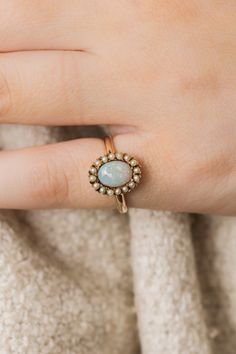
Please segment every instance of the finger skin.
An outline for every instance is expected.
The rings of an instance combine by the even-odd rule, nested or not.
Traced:
[[[102,93],[101,87],[93,85],[91,77],[99,83],[100,70],[95,71],[95,66],[92,58],[87,57],[86,54],[71,52],[21,52],[21,53],[0,54],[0,123],[40,124],[51,125],[90,124],[106,123],[100,117],[96,95],[97,88]]]
[[[116,125],[139,125],[142,117],[140,106],[136,101],[136,97],[129,96],[129,90],[126,84],[126,80],[121,80],[120,71],[114,71],[114,59],[101,57],[87,53],[64,51],[34,51],[0,54],[0,123],[10,123],[38,125],[95,125],[99,124]],[[136,106],[135,113],[130,109],[133,101]]]
[[[11,151],[2,151],[0,154],[0,169],[2,172],[0,175],[0,208],[21,209],[26,209],[67,208],[98,208],[115,207],[114,198],[102,195],[95,191],[88,181],[88,171],[93,162],[100,156],[105,153],[105,146],[102,139],[89,138],[38,147],[33,147]],[[140,185],[136,190],[129,194],[128,199],[129,206],[141,206],[145,205],[144,200],[148,200],[145,194],[145,189]],[[131,154],[134,144],[137,148],[136,140],[131,134],[126,141],[126,151]],[[119,136],[116,137],[117,148],[121,148],[119,141]],[[131,194],[136,194],[136,198],[132,197]]]
[[[95,21],[95,11],[90,11],[90,17],[88,11],[90,7],[86,5],[87,1],[80,1],[74,0],[64,1],[52,0],[48,1],[32,0],[0,0],[0,52],[6,52],[11,51],[57,49],[72,49],[77,50],[88,44],[87,28],[90,22],[88,17]]]
[[[0,123],[40,124],[49,125],[92,124],[96,124],[94,118],[90,116],[88,110],[96,104],[93,100],[95,87],[89,88],[89,80],[87,80],[92,74],[93,69],[93,64],[84,54],[72,52],[43,52],[26,52],[3,54],[0,55]],[[90,95],[87,97],[89,91]]]
[[[0,0],[0,52],[20,51],[31,50],[87,50],[100,47],[104,40],[111,38],[111,33],[128,35],[126,34],[130,29],[130,21],[134,14],[134,5],[131,1],[112,2],[109,0],[95,0],[91,1],[83,0],[70,0],[64,1],[52,0],[48,1],[34,0]]]
[[[41,51],[37,52],[27,52],[0,54],[0,123],[38,124],[47,125],[79,125],[102,124],[112,124],[111,101],[116,96],[111,89],[111,85],[109,81],[109,73],[105,74],[106,67],[106,63],[102,65],[97,64],[96,58],[88,54],[84,53],[61,51]],[[121,124],[122,120],[118,116],[119,122],[117,123]],[[107,81],[103,80],[105,75],[108,79]]]

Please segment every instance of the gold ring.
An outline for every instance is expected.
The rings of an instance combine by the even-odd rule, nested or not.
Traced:
[[[140,183],[141,177],[141,167],[135,158],[126,153],[116,152],[113,140],[111,136],[104,137],[104,139],[106,154],[97,158],[90,168],[89,171],[89,181],[94,190],[102,194],[115,197],[117,208],[120,213],[126,213],[128,210],[126,202],[125,195],[130,192]]]

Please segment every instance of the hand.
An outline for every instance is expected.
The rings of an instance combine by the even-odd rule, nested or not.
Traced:
[[[0,123],[10,123],[55,125],[75,125],[106,124],[111,127],[117,150],[133,154],[143,164],[143,182],[128,198],[129,205],[136,207],[208,213],[235,214],[236,208],[236,3],[230,0],[212,2],[208,0],[201,1],[105,0],[53,0],[49,1],[31,0],[1,0],[0,8]],[[95,207],[108,207],[114,204],[113,199],[94,192],[88,182],[87,175],[91,162],[104,153],[104,143],[100,139],[90,138],[39,147],[32,147],[16,151],[3,151],[0,156],[0,208]]]

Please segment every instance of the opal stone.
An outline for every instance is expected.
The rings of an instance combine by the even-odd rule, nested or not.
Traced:
[[[101,183],[106,186],[111,187],[118,187],[123,185],[127,183],[132,177],[132,171],[130,166],[126,162],[120,161],[112,161],[107,163],[106,163],[102,166],[100,168],[98,172],[98,177]]]

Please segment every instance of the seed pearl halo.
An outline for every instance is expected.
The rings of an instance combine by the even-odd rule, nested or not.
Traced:
[[[92,175],[90,177],[90,182],[95,182],[96,180],[96,176]]]
[[[118,152],[109,153],[99,157],[92,165],[89,170],[89,183],[93,186],[94,190],[101,194],[105,194],[109,196],[124,194],[131,192],[140,182],[141,178],[141,167],[137,161],[130,155],[126,153]],[[118,162],[127,164],[131,170],[130,177],[128,181],[121,185],[110,186],[103,184],[99,178],[100,173],[99,172],[102,167],[106,165],[108,167],[110,163],[113,163],[117,161]],[[119,167],[122,172],[121,164]],[[106,175],[106,169],[105,172]]]
[[[97,173],[97,169],[96,168],[92,166],[90,169],[90,173],[93,175]]]
[[[94,189],[97,190],[100,188],[100,184],[96,182],[96,183],[93,184]]]
[[[104,163],[108,162],[108,157],[107,156],[103,156],[102,159],[103,164]]]
[[[123,154],[118,152],[118,153],[115,154],[115,155],[118,160],[122,160],[123,158]]]
[[[140,178],[139,175],[135,175],[134,174],[133,179],[135,182],[139,182]]]
[[[112,189],[108,189],[107,192],[107,193],[109,196],[113,196],[114,195],[114,191]]]

